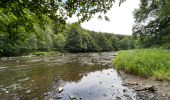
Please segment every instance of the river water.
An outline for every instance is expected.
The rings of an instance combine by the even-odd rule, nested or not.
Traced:
[[[48,56],[35,56],[17,57],[1,58],[0,61],[0,100],[61,100],[68,100],[72,99],[79,100],[135,100],[136,93],[131,89],[122,85],[122,81],[120,76],[118,72],[114,69],[113,62],[116,52],[104,52],[102,53],[84,53],[72,54],[68,53],[56,55]]]

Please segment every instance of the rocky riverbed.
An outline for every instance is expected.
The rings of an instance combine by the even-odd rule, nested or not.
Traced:
[[[137,100],[170,100],[170,84],[169,82],[161,81],[157,81],[151,78],[146,78],[133,75],[125,73],[126,72],[120,71],[119,72],[123,82],[123,85],[128,87],[136,91],[137,96],[136,97]]]
[[[18,57],[0,58],[0,100],[31,100],[29,99],[37,100],[42,100],[40,99],[49,100],[170,100],[170,86],[168,82],[155,81],[152,79],[148,79],[141,77],[124,73],[125,72],[115,70],[113,65],[114,59],[116,55],[116,52],[104,52],[100,53],[83,53],[73,54],[67,53],[58,55],[48,56],[28,56]]]

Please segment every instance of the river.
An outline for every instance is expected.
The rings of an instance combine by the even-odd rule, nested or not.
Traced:
[[[1,58],[0,61],[0,100],[59,100],[68,100],[70,99],[85,100],[135,100],[136,95],[135,91],[126,87],[122,85],[122,80],[118,72],[114,69],[113,62],[116,52],[103,52],[101,53],[81,53],[75,54],[67,53],[49,56],[30,56]]]

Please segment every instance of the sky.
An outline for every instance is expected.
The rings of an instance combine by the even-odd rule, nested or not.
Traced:
[[[117,34],[127,35],[131,35],[132,33],[132,27],[134,22],[133,13],[134,9],[139,7],[139,2],[141,1],[137,0],[127,0],[127,1],[123,3],[119,8],[118,3],[115,3],[113,7],[108,12],[106,15],[108,16],[110,20],[109,22],[104,20],[104,19],[102,20],[98,19],[98,14],[94,15],[92,19],[87,22],[87,21],[81,24],[82,27],[86,29],[95,31],[100,32],[105,32]],[[77,21],[77,17],[75,16],[71,17],[73,18],[68,19],[67,23],[72,23],[76,21]]]

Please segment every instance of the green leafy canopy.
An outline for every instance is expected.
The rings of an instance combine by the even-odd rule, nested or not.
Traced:
[[[133,35],[139,39],[139,41],[145,45],[145,47],[149,47],[153,45],[158,45],[169,44],[170,34],[169,35],[170,27],[170,1],[168,0],[140,0],[140,4],[139,8],[134,11],[134,16],[136,20],[133,29]]]

